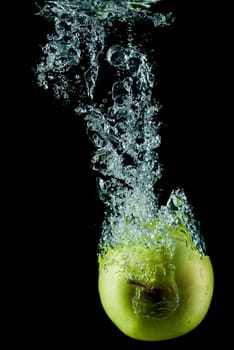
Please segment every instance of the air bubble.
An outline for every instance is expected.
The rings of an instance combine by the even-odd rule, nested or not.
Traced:
[[[126,49],[119,45],[115,45],[108,49],[107,54],[107,59],[110,64],[116,67],[121,67],[126,66],[128,58],[128,54]]]

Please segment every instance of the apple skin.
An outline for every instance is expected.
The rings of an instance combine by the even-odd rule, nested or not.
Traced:
[[[120,246],[112,248],[108,248],[104,256],[99,257],[99,279],[98,283],[101,302],[105,311],[114,324],[125,334],[132,338],[144,341],[160,341],[178,337],[189,332],[197,326],[204,318],[209,308],[213,293],[214,280],[212,264],[209,257],[205,255],[201,255],[195,247],[187,244],[186,240],[175,239],[175,250],[171,260],[163,256],[162,252],[149,248],[140,243],[124,243]],[[128,276],[129,270],[136,274],[140,266],[147,269],[147,266],[158,266],[158,265],[175,266],[174,272],[167,281],[167,276],[162,280],[159,276],[158,280],[163,290],[163,283],[167,284],[176,285],[178,294],[178,306],[166,317],[159,318],[143,315],[139,312],[135,312],[133,306],[133,301],[136,295],[136,289],[143,289],[148,282],[140,282],[134,283],[130,281]],[[155,276],[154,286],[157,287],[157,276]],[[128,261],[128,267],[123,261]]]

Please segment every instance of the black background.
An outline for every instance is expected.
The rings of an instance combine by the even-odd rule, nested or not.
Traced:
[[[232,297],[228,274],[228,249],[230,234],[227,200],[230,188],[227,187],[230,160],[227,150],[227,128],[228,115],[225,104],[223,75],[225,75],[225,36],[220,28],[219,20],[222,15],[222,9],[215,8],[214,4],[202,4],[186,1],[169,4],[177,14],[177,23],[173,32],[169,35],[164,33],[156,44],[160,46],[160,87],[158,95],[165,109],[162,115],[163,126],[161,131],[162,141],[160,157],[164,168],[163,177],[159,184],[162,189],[161,201],[165,203],[171,190],[177,187],[183,187],[199,221],[214,268],[215,278],[215,288],[212,303],[207,316],[197,328],[188,334],[177,339],[156,343],[136,341],[125,336],[112,324],[101,307],[97,290],[97,246],[100,236],[104,207],[97,196],[96,175],[91,169],[90,160],[93,148],[86,134],[85,124],[74,116],[72,109],[55,100],[49,92],[42,91],[37,85],[33,70],[41,55],[40,45],[46,42],[46,35],[49,28],[45,21],[33,15],[36,9],[32,0],[30,23],[30,57],[25,78],[28,84],[23,112],[30,118],[25,125],[25,136],[22,141],[24,149],[25,168],[24,179],[27,190],[27,215],[30,219],[31,238],[28,242],[32,264],[30,274],[30,290],[28,294],[30,301],[30,335],[27,340],[34,349],[37,345],[60,346],[66,349],[81,347],[82,340],[88,346],[107,348],[114,345],[123,346],[129,349],[186,349],[191,346],[202,347],[206,342],[227,341],[229,334],[227,317],[231,309]]]

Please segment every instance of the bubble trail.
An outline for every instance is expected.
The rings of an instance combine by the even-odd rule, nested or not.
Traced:
[[[175,267],[173,262],[176,246],[175,241],[182,241],[193,250],[199,252],[200,257],[205,256],[205,246],[184,191],[180,189],[173,190],[166,204],[159,207],[156,186],[162,174],[161,167],[158,158],[158,151],[160,144],[160,123],[158,119],[161,106],[154,96],[155,76],[155,63],[151,61],[144,44],[138,41],[134,26],[140,22],[156,28],[169,25],[175,20],[172,12],[153,12],[157,0],[133,1],[75,0],[49,1],[39,10],[40,14],[54,21],[54,32],[47,37],[47,42],[43,48],[41,61],[37,66],[36,72],[39,85],[46,89],[52,89],[55,97],[73,104],[75,113],[85,119],[89,135],[95,147],[95,152],[91,161],[93,169],[98,173],[98,187],[100,198],[106,206],[98,252],[101,264],[110,250],[120,247],[138,244],[163,256],[164,265],[157,263],[154,271],[146,264],[141,264],[140,272],[135,268],[131,271],[129,257],[121,256],[122,266],[127,266],[125,270],[125,278],[129,285],[136,286],[136,294],[132,301],[132,308],[136,314],[158,319],[167,317],[177,309],[179,304],[179,295],[174,279]],[[162,295],[153,310],[148,308],[149,300],[141,290],[146,290],[155,296],[155,274],[158,284],[168,285],[167,292],[156,295]],[[104,69],[110,71],[109,87],[101,85],[105,96],[100,98],[99,85]]]
[[[158,1],[133,2],[129,1],[47,1],[41,10],[41,14],[54,20],[56,31],[48,36],[48,41],[43,48],[43,54],[41,62],[37,67],[38,84],[46,89],[53,89],[55,97],[69,101],[74,98],[78,105],[75,109],[76,113],[84,116],[87,124],[88,131],[92,138],[96,151],[92,159],[93,168],[100,174],[98,181],[100,198],[108,208],[103,225],[103,231],[100,246],[101,251],[105,244],[113,246],[119,243],[123,239],[127,231],[128,240],[136,240],[148,235],[148,229],[142,227],[142,223],[154,220],[156,216],[164,223],[177,225],[181,223],[187,227],[195,244],[201,253],[203,253],[204,243],[199,234],[193,215],[183,191],[179,190],[173,191],[167,205],[159,210],[154,189],[157,181],[161,176],[161,169],[158,159],[157,149],[160,145],[160,137],[159,133],[160,123],[156,119],[161,106],[152,96],[155,79],[153,71],[153,64],[149,62],[146,51],[141,43],[136,43],[133,30],[133,24],[141,19],[150,22],[156,27],[169,25],[173,20],[173,13],[153,13],[149,7]],[[99,77],[100,65],[106,59],[110,66],[114,68],[112,86],[110,90],[111,100],[106,103],[107,107],[95,100],[95,88]],[[124,44],[118,43],[108,47],[108,37],[113,29],[113,25],[127,24],[127,31]],[[146,239],[146,244],[155,244],[152,239]]]

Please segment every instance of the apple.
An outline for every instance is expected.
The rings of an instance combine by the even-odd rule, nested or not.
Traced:
[[[200,254],[185,227],[175,228],[167,227],[167,238],[163,244],[162,233],[157,232],[157,222],[152,225],[152,232],[156,232],[155,237],[158,235],[160,243],[154,246],[146,244],[144,240],[140,242],[131,242],[126,240],[114,247],[108,247],[104,253],[99,255],[99,279],[98,284],[100,299],[104,309],[111,320],[123,333],[132,338],[145,341],[160,341],[178,337],[194,329],[204,318],[209,308],[212,299],[214,279],[212,266],[209,256]],[[171,246],[167,247],[166,242],[170,242]]]

